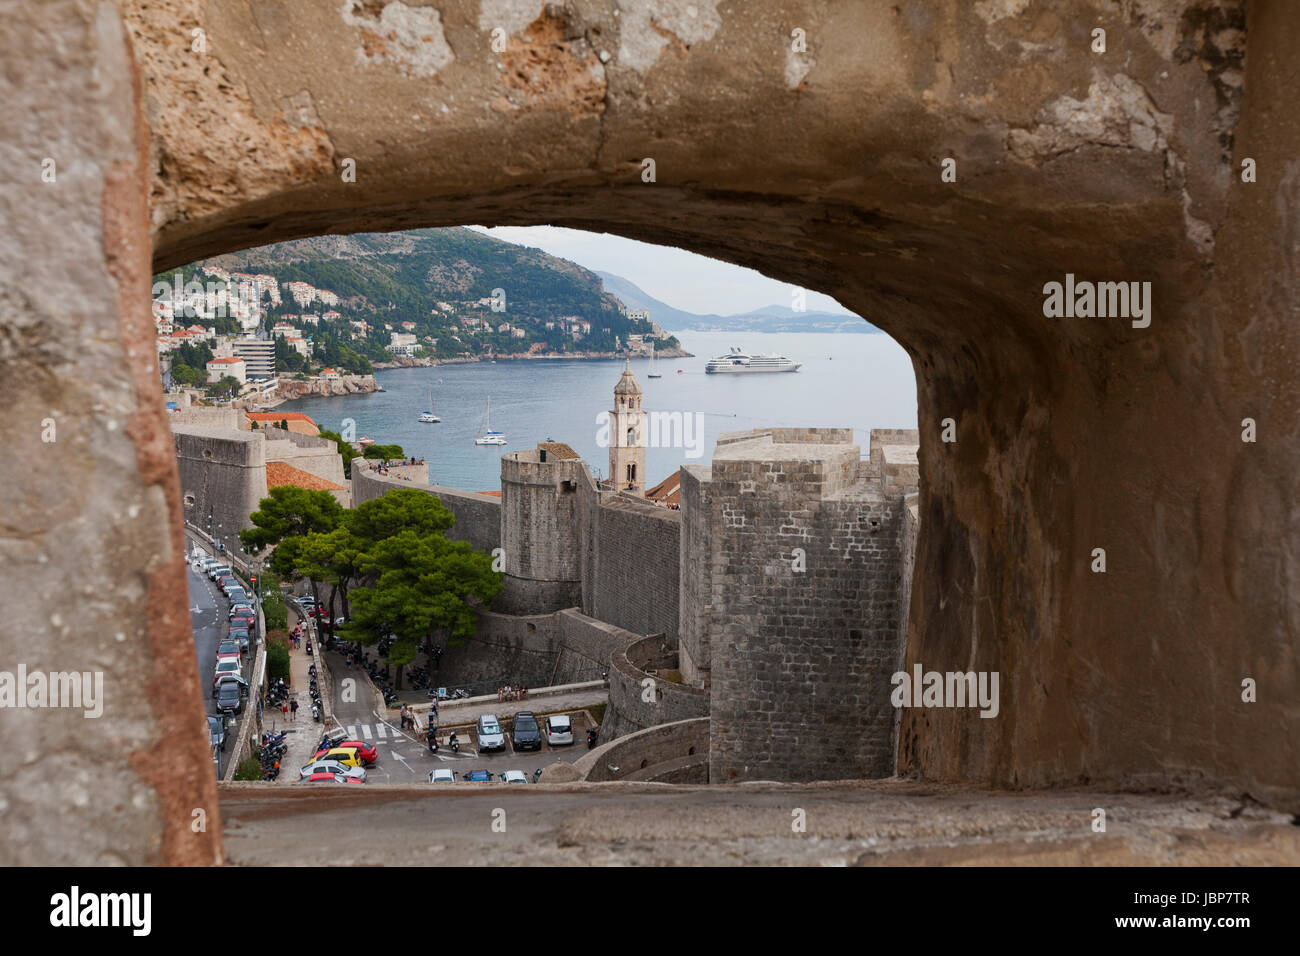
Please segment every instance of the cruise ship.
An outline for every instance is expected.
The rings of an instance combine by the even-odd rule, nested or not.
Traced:
[[[777,372],[795,372],[801,367],[801,363],[796,363],[785,357],[776,354],[752,355],[737,348],[732,348],[727,354],[713,358],[707,363],[705,371],[709,374],[731,374]]]

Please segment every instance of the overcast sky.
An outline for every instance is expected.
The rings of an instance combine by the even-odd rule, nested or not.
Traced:
[[[550,226],[489,228],[471,227],[502,240],[539,249],[592,270],[613,273],[634,283],[647,293],[672,307],[695,313],[738,314],[771,305],[792,306],[792,287],[751,270],[676,248],[653,245],[616,236]],[[807,292],[806,308],[811,311],[846,312],[835,300],[821,293]]]

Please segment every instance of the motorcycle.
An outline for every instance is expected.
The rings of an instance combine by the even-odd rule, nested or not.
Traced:
[[[449,744],[453,752],[457,753],[459,749],[459,742],[456,733],[452,732],[449,738]]]
[[[592,749],[596,747],[597,743],[598,730],[595,728],[589,728],[587,731],[587,741],[588,749]]]
[[[321,711],[319,706],[317,703],[313,703],[312,708],[312,717],[315,722],[321,722]]]
[[[436,727],[430,726],[426,732],[426,738],[430,753],[436,753],[438,749],[438,744],[436,734]]]

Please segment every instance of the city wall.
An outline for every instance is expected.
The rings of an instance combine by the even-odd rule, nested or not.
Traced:
[[[234,431],[173,423],[172,432],[179,472],[183,513],[187,522],[218,538],[229,551],[239,548],[238,530],[252,525],[248,518],[267,494],[265,459],[266,442],[260,433]]]

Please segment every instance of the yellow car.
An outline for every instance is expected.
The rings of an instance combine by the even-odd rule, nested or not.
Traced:
[[[348,767],[361,767],[365,764],[356,748],[335,748],[319,754],[313,758],[313,763],[325,760],[334,760]]]

